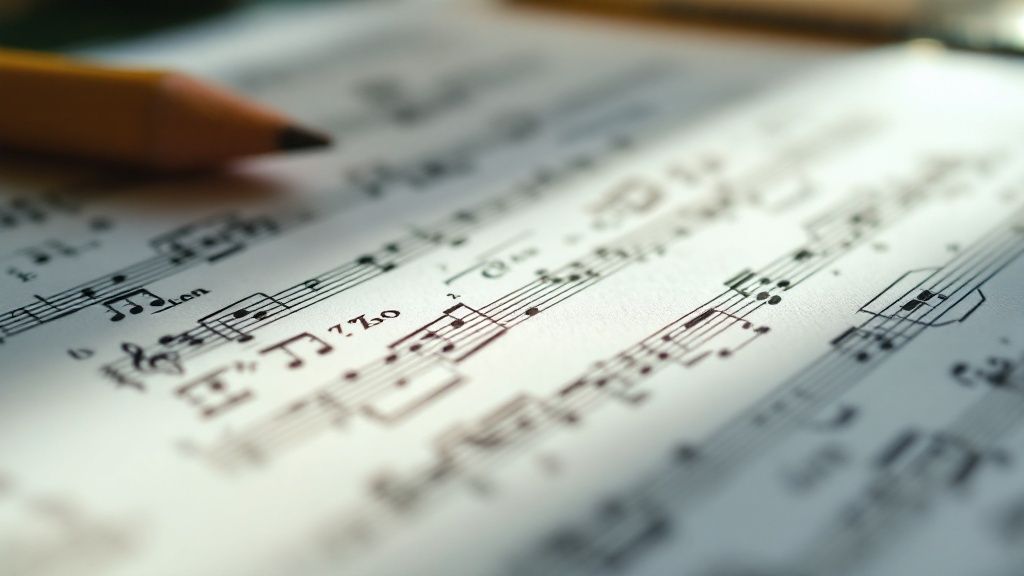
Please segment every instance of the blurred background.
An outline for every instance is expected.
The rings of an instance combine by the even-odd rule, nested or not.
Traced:
[[[745,27],[786,29],[790,32],[850,36],[872,40],[912,37],[937,38],[952,46],[975,50],[1017,53],[1024,51],[1024,0],[508,0],[512,3],[610,14],[666,18],[703,23],[724,22]],[[143,36],[161,29],[197,22],[229,11],[261,5],[281,5],[311,3],[318,0],[0,0],[0,45],[32,49],[69,49]],[[335,0],[340,3],[371,2],[376,0]],[[500,0],[480,0],[476,3],[500,3]]]
[[[129,39],[145,35],[164,28],[188,24],[248,5],[259,4],[301,4],[306,0],[0,0],[0,45],[30,49],[67,49],[110,41]]]

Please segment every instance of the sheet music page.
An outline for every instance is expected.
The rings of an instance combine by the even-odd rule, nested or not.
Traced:
[[[334,134],[337,150],[297,157],[258,159],[221,174],[161,180],[12,159],[0,165],[0,571],[5,575],[552,574],[709,575],[1020,574],[1023,558],[1024,286],[1024,72],[1016,62],[913,45],[859,52],[774,41],[633,30],[526,13],[384,4],[255,14],[105,53],[126,61],[160,62],[202,72]]]

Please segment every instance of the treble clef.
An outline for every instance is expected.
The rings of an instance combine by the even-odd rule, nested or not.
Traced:
[[[135,370],[141,373],[162,373],[170,375],[179,375],[184,374],[184,369],[181,365],[179,353],[172,351],[164,351],[148,357],[144,350],[136,344],[126,342],[120,347],[129,357]]]

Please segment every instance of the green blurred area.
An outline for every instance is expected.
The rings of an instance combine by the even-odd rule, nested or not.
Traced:
[[[143,36],[165,28],[188,24],[249,4],[298,3],[305,0],[50,0],[0,0],[0,47],[49,50],[73,47]]]

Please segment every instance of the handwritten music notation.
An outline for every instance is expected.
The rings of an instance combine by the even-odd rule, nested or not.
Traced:
[[[222,70],[182,48],[177,57],[212,65],[208,73],[327,128],[343,145],[338,152],[246,163],[226,175],[178,182],[44,175],[26,180],[0,166],[0,347],[7,446],[0,472],[0,536],[25,576],[115,571],[135,574],[253,572],[508,574],[710,574],[1016,573],[1024,531],[1020,436],[1024,413],[1024,310],[1018,289],[1024,276],[1024,142],[1019,121],[1024,84],[1010,64],[909,47],[843,59],[823,52],[800,60],[758,46],[711,49],[704,42],[589,32],[486,11],[434,12],[387,6],[388,22],[355,19],[360,38],[344,38],[322,13],[246,23],[211,41],[247,48]],[[242,198],[205,198],[224,182]],[[166,550],[207,550],[208,554],[177,556],[171,569]]]

